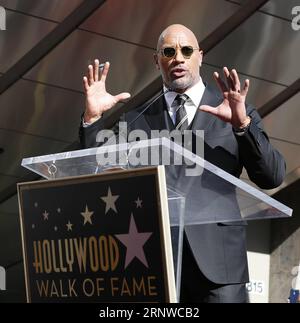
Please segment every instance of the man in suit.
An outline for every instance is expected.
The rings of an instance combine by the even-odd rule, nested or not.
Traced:
[[[142,129],[149,133],[153,130],[171,129],[186,130],[205,130],[204,158],[238,178],[245,167],[251,180],[261,188],[270,189],[280,185],[285,175],[285,163],[281,155],[271,145],[262,127],[261,120],[255,109],[245,103],[250,84],[247,79],[242,88],[237,72],[224,68],[225,83],[217,73],[213,74],[221,93],[218,93],[203,83],[199,72],[202,62],[203,53],[193,32],[182,25],[171,25],[163,31],[158,40],[157,51],[154,56],[156,65],[162,75],[164,90],[170,89],[130,126],[130,130]],[[204,224],[186,227],[184,242],[181,301],[188,302],[246,302],[245,283],[249,280],[245,241],[245,222]],[[130,98],[130,93],[123,93],[113,96],[106,91],[105,82],[109,68],[109,63],[105,64],[103,71],[99,73],[99,61],[95,60],[94,66],[88,66],[88,75],[83,80],[86,97],[86,107],[80,131],[80,140],[84,148],[97,146],[96,137],[99,130],[103,129],[102,114],[121,101]],[[201,184],[196,180],[192,181],[187,199],[201,198],[209,202],[214,200],[214,194],[208,200],[205,192],[219,193],[213,188],[214,177],[207,173],[201,176]],[[127,122],[134,120],[142,109],[128,112],[124,117]],[[212,204],[207,203],[209,211],[214,212]],[[220,188],[220,197],[225,191]],[[226,206],[222,205],[218,208],[223,208],[225,213]]]

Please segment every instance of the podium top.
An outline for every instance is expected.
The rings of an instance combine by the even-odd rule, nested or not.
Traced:
[[[178,192],[186,198],[185,209],[185,224],[198,224],[205,223],[288,217],[292,215],[292,209],[255,188],[207,161],[185,148],[166,138],[157,138],[149,140],[144,140],[132,143],[121,143],[121,144],[41,156],[22,159],[22,166],[47,179],[52,179],[91,174],[98,174],[113,168],[131,169],[133,168],[160,165],[165,165],[166,171],[166,181],[170,192]]]

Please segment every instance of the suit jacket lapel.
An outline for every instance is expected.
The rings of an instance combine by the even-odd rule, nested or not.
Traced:
[[[191,129],[194,130],[208,130],[213,124],[216,119],[216,117],[206,112],[202,111],[199,108],[196,113],[195,117],[191,125]],[[222,98],[218,97],[216,93],[213,89],[208,86],[206,86],[202,99],[200,103],[199,107],[202,105],[209,105],[215,107],[219,105],[222,101]]]
[[[171,130],[174,126],[166,107],[165,97],[161,97],[158,101],[154,103],[152,107],[145,113],[145,118],[147,122],[149,125],[150,129],[161,130],[168,129],[166,130]]]

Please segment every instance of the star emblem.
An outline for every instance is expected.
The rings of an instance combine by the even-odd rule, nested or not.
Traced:
[[[71,221],[68,221],[67,225],[66,223],[67,229],[67,231],[72,231],[72,226],[74,225],[69,222]]]
[[[48,220],[49,213],[45,210],[43,214],[44,220]]]
[[[101,197],[101,199],[105,202],[106,206],[105,211],[105,213],[106,215],[111,208],[116,214],[117,212],[117,210],[115,204],[116,200],[120,197],[117,195],[112,195],[110,187],[109,186],[107,196]]]
[[[142,208],[142,202],[144,201],[140,200],[139,196],[138,198],[135,202],[136,204],[136,208]]]
[[[94,212],[88,210],[88,206],[86,204],[85,212],[81,212],[81,214],[84,218],[84,222],[83,224],[84,226],[87,222],[88,223],[92,224],[91,216],[92,216]]]
[[[120,234],[115,236],[121,241],[123,245],[125,245],[127,249],[126,254],[125,266],[124,269],[126,269],[135,257],[141,261],[147,268],[149,268],[148,263],[146,259],[143,247],[144,245],[148,240],[152,234],[152,232],[144,233],[138,232],[137,229],[133,214],[131,214],[129,231],[128,234]]]

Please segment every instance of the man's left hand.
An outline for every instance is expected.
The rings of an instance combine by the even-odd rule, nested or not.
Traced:
[[[200,106],[201,110],[212,114],[224,121],[232,124],[233,128],[238,129],[244,128],[249,124],[251,119],[247,116],[245,103],[247,94],[249,89],[250,83],[248,79],[245,82],[242,90],[240,82],[237,72],[234,68],[230,73],[227,67],[223,67],[224,75],[227,82],[225,83],[221,78],[217,72],[214,73],[215,80],[223,95],[224,100],[219,106],[215,107],[204,105]]]

